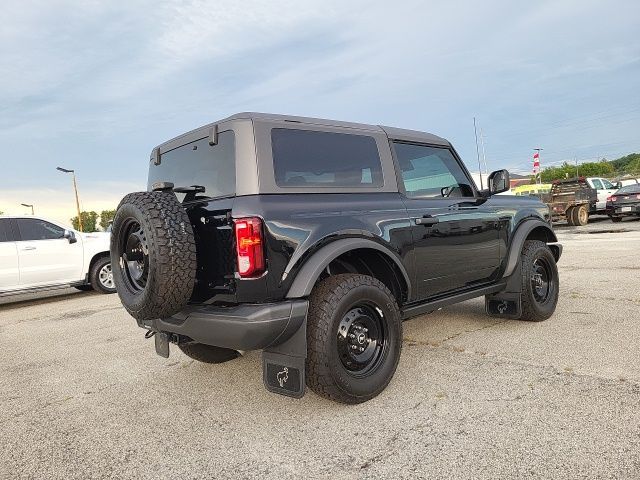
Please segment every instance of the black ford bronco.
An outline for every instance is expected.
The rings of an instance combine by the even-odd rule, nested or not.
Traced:
[[[478,189],[449,141],[427,133],[389,127],[268,114],[242,113],[181,135],[153,149],[149,163],[148,191],[128,194],[119,205],[112,227],[111,257],[116,288],[125,308],[154,339],[157,353],[168,358],[170,342],[194,360],[215,363],[231,360],[247,350],[263,350],[263,382],[269,391],[301,398],[307,385],[318,394],[340,402],[359,403],[375,397],[389,384],[400,359],[403,321],[448,305],[484,295],[487,315],[538,322],[552,316],[558,300],[559,280],[556,264],[563,250],[550,226],[549,208],[535,198],[495,195],[509,189],[509,173],[503,169],[490,174],[486,191]]]

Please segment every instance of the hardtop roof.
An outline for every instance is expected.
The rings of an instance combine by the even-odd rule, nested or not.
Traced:
[[[172,144],[173,149],[176,141],[193,133],[210,129],[213,125],[227,121],[243,119],[251,120],[255,122],[266,121],[281,121],[311,125],[321,125],[343,127],[375,132],[384,132],[391,139],[405,141],[447,146],[451,144],[445,139],[436,135],[421,131],[378,125],[342,121],[310,117],[254,112],[240,112],[220,120],[197,128],[164,142],[158,146],[162,151],[165,146]]]

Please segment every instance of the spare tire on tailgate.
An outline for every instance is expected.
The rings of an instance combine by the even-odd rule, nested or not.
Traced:
[[[181,310],[187,303],[193,291],[196,274],[196,249],[193,230],[186,212],[173,193],[153,191],[132,193],[125,196],[120,203],[113,221],[110,250],[114,282],[121,301],[128,312],[137,320],[146,320],[170,317]]]

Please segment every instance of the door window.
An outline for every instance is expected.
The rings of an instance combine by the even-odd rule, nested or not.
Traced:
[[[612,183],[605,179],[602,179],[602,183],[605,189],[615,189],[615,188]]]
[[[593,185],[596,190],[602,190],[603,188],[603,186],[600,180],[598,179],[593,179],[592,181]]]
[[[44,220],[36,219],[16,219],[15,222],[17,223],[20,236],[22,241],[58,239],[64,238],[64,228],[58,226]]]
[[[0,242],[6,242],[13,241],[12,239],[12,235],[10,229],[10,220],[8,219],[0,219]]]
[[[400,168],[407,197],[435,198],[454,197],[474,197],[474,191],[469,180],[450,149],[397,142],[393,142],[396,157]]]

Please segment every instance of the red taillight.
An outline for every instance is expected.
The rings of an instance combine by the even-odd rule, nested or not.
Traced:
[[[263,272],[265,267],[262,236],[262,221],[258,218],[254,217],[250,218],[235,219],[236,252],[237,250],[238,272],[242,278],[257,276]]]
[[[640,194],[639,194],[635,196],[637,197],[636,198],[640,200]]]
[[[614,196],[610,196],[608,197],[607,198],[607,202],[611,202],[616,201],[616,197]]]

